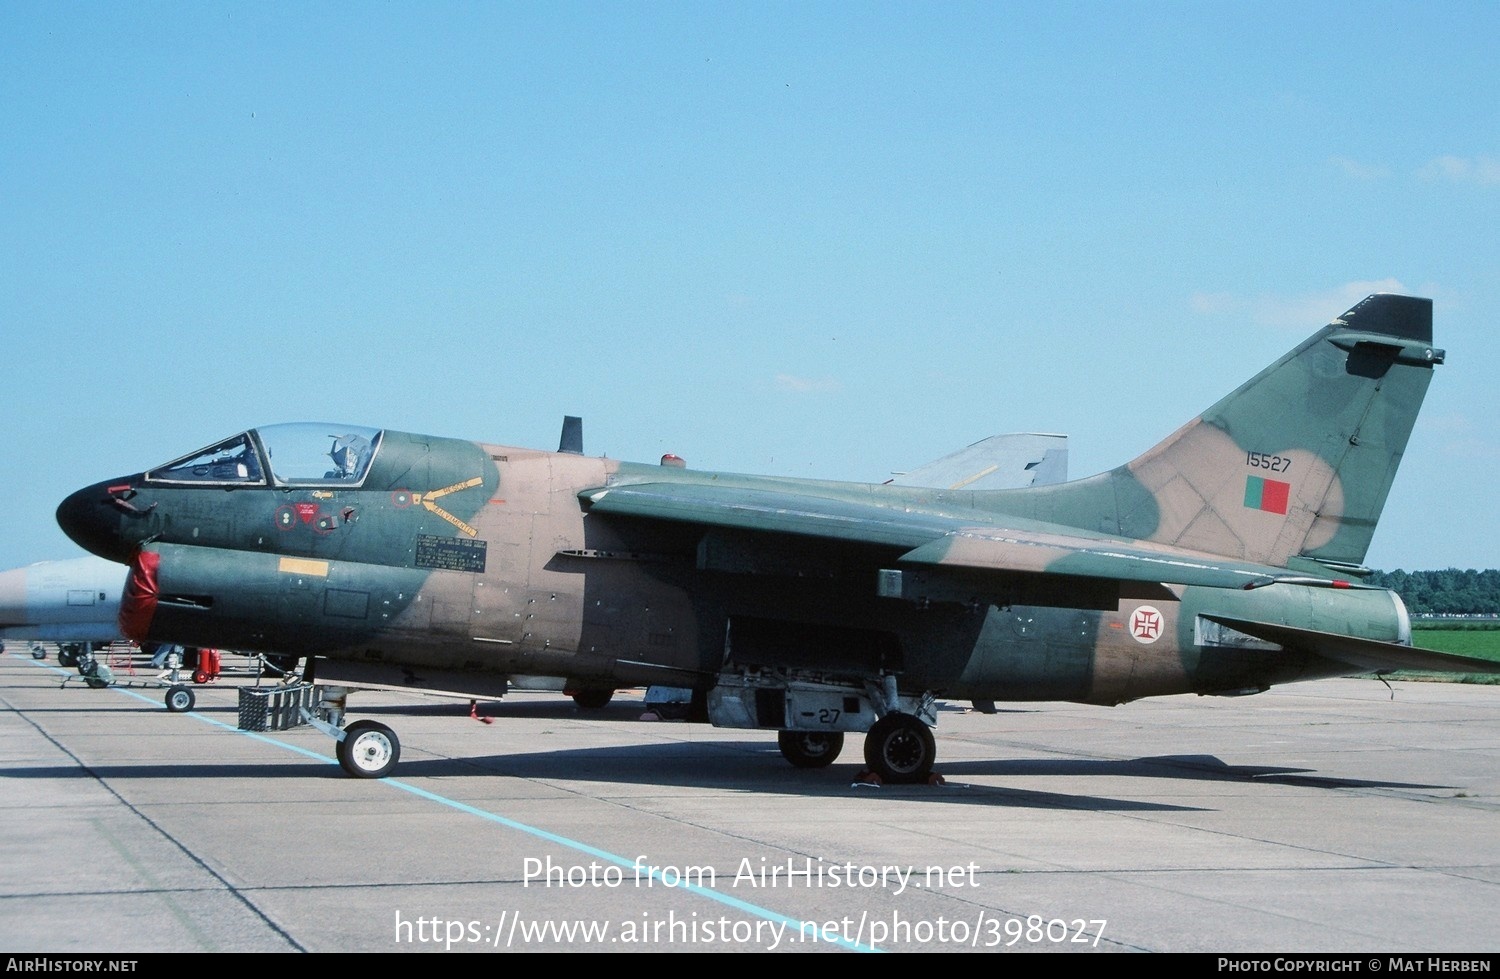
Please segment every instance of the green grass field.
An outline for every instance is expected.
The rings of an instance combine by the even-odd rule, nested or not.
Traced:
[[[1400,675],[1414,678],[1488,684],[1500,684],[1500,629],[1489,625],[1478,627],[1472,624],[1456,627],[1444,625],[1435,627],[1427,623],[1413,622],[1412,644],[1419,648],[1493,660],[1496,664],[1496,674],[1446,674],[1403,671]]]
[[[1486,630],[1414,627],[1412,634],[1413,644],[1418,647],[1469,656],[1475,656],[1495,660],[1500,664],[1500,629]]]

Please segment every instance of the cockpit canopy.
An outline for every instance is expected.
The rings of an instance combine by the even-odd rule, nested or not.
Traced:
[[[315,423],[288,423],[252,429],[146,472],[145,479],[154,482],[189,483],[198,485],[355,486],[362,483],[380,444],[382,431],[370,427]]]

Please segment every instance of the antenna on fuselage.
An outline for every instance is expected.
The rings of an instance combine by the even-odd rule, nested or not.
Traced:
[[[583,455],[582,418],[577,416],[564,416],[558,452]]]

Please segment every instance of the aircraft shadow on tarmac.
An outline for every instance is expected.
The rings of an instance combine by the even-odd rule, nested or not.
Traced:
[[[1099,776],[1206,781],[1252,782],[1326,789],[1385,789],[1427,791],[1450,789],[1454,786],[1317,776],[1312,769],[1236,765],[1229,765],[1213,755],[1170,755],[1124,760],[1058,759],[1035,759],[962,762],[942,766],[945,776],[978,775],[999,777],[1042,776]]]
[[[1229,765],[1213,755],[1173,755],[1122,760],[1059,758],[940,762],[936,770],[951,782],[958,777],[1112,777],[1210,781],[1256,782],[1324,789],[1384,789],[1426,791],[1450,789],[1454,786],[1318,776],[1312,769],[1258,766]],[[493,716],[498,724],[516,718],[602,721],[619,723],[640,721],[645,705],[635,702],[617,702],[603,709],[582,710],[564,698],[557,701],[481,702],[478,708],[480,717]],[[351,713],[426,716],[450,715],[467,711],[450,705],[378,706]],[[781,775],[788,771],[774,744],[749,746],[742,742],[722,742],[719,746],[742,754],[770,758]],[[657,755],[639,771],[618,780],[608,771],[589,771],[587,779],[631,781],[638,777],[649,778],[660,771],[656,764],[663,756]],[[574,771],[545,770],[507,773],[526,777],[559,778],[577,777]],[[858,740],[845,748],[845,759],[857,761]],[[557,752],[539,755],[511,756],[500,761],[556,757]],[[966,712],[969,708],[941,703],[939,712]],[[996,713],[1037,713],[1032,709],[1002,709]],[[408,775],[419,762],[403,762],[402,773]],[[732,770],[723,784],[734,785]],[[495,759],[473,759],[478,765]],[[662,751],[670,750],[668,745],[658,745]],[[816,771],[802,774],[817,777]]]
[[[858,740],[846,747],[844,760],[822,770],[800,770],[788,766],[773,741],[677,741],[671,732],[687,728],[679,722],[660,721],[662,740],[590,748],[450,758],[407,757],[401,764],[397,779],[488,776],[785,793],[833,797],[855,792],[871,796],[935,802],[1103,811],[1207,811],[1203,807],[965,783],[962,778],[1118,778],[1200,782],[1266,783],[1330,790],[1361,789],[1439,791],[1451,786],[1318,776],[1311,769],[1228,765],[1213,755],[1176,755],[1122,759],[1059,758],[955,760],[936,766],[946,785],[854,787],[851,781],[861,769]],[[56,766],[0,770],[0,778],[98,778],[102,780],[144,778],[347,778],[334,762],[331,742],[326,745],[329,765],[325,774],[302,763],[101,765],[87,769]],[[494,731],[520,720],[584,721],[614,725],[641,723],[646,704],[631,697],[597,709],[583,709],[561,694],[556,697],[477,702],[477,716],[495,718]],[[447,699],[418,704],[364,705],[350,712],[351,719],[363,716],[449,717],[469,724],[469,702]],[[195,713],[233,718],[237,707],[201,702]],[[943,703],[941,711],[962,711],[968,708]],[[54,706],[48,712],[92,709]],[[1004,712],[1031,713],[1031,708]]]
[[[790,770],[773,744],[763,748],[743,741],[704,741],[641,744],[457,758],[409,758],[397,779],[506,777],[552,781],[579,781],[738,791],[769,791],[813,797],[859,796],[917,802],[1090,811],[1184,812],[1210,810],[1206,807],[956,782],[958,775],[1083,777],[1258,782],[1333,790],[1352,789],[1441,790],[1446,786],[1321,777],[1304,773],[1309,770],[1226,765],[1214,756],[1167,756],[1117,760],[1051,759],[961,763],[942,766],[946,784],[867,787],[850,784],[860,766],[840,763],[821,771]],[[163,763],[120,765],[21,767],[0,772],[0,779],[96,778],[106,782],[133,779],[254,779],[293,780],[316,778],[348,780],[329,754],[329,764],[323,773],[308,763]]]
[[[793,785],[812,794],[845,792],[862,765],[839,763],[819,772],[790,769],[773,743],[762,747],[741,742],[696,742],[689,744],[640,745],[470,758],[474,767],[513,777],[531,778],[711,786],[734,789],[761,788],[785,791]],[[1063,808],[1184,810],[1202,808],[1100,798],[963,783],[961,777],[1054,777],[1256,782],[1324,789],[1381,789],[1433,791],[1452,787],[1318,776],[1305,769],[1226,765],[1214,756],[1163,756],[1115,760],[1075,759],[1002,760],[938,765],[946,784],[939,786],[880,786],[878,791],[913,798],[931,797],[951,801],[955,792],[997,793],[1036,801],[1050,799]],[[424,767],[445,763],[414,760],[404,763],[404,776],[448,774]],[[702,755],[710,750],[735,757],[714,762],[712,774],[703,770]]]
[[[789,771],[774,746],[759,765],[740,743],[699,743],[685,747],[692,749],[693,757],[673,746],[637,746],[456,759],[415,759],[403,761],[401,774],[391,780],[408,782],[423,778],[481,779],[487,777],[644,784],[662,788],[722,789],[726,791],[774,791],[780,795],[833,798],[856,794],[873,802],[881,799],[911,802],[1112,812],[1203,812],[1205,808],[1142,801],[968,785],[854,787],[848,780],[856,769],[851,765],[847,774],[829,770],[819,773]],[[332,758],[324,775],[304,764],[166,763],[82,767],[56,766],[13,769],[0,773],[0,785],[7,779],[97,779],[106,783],[135,779],[273,779],[288,782],[319,777],[349,782]],[[729,766],[717,760],[711,767],[703,764],[703,749],[723,748],[741,757]],[[681,764],[665,763],[668,752]]]

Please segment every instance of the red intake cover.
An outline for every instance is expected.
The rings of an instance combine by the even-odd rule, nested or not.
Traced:
[[[130,566],[130,571],[121,600],[118,619],[122,632],[127,638],[137,641],[145,641],[158,603],[159,591],[157,577],[160,554],[138,550],[133,557]]]

